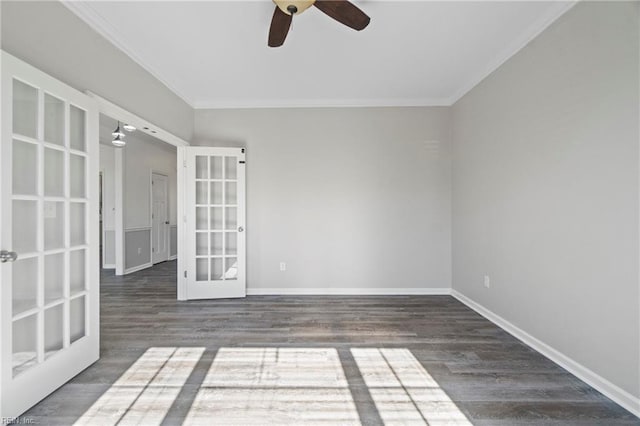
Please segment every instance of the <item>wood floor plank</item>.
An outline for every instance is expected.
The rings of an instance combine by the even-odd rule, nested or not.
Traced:
[[[157,377],[137,390],[126,384],[117,393],[123,377],[131,376],[131,369],[154,348],[203,348],[202,356],[175,382],[164,383],[153,391],[167,399],[162,416],[164,425],[207,422],[207,410],[227,405],[238,411],[221,419],[251,420],[251,412],[271,414],[282,421],[300,419],[285,407],[311,407],[305,415],[323,424],[341,423],[309,398],[325,399],[326,407],[338,407],[345,424],[355,415],[364,425],[382,425],[385,419],[412,414],[425,422],[433,418],[428,410],[454,410],[475,425],[640,425],[640,420],[580,380],[451,297],[440,296],[254,296],[243,299],[184,302],[176,301],[176,262],[168,262],[121,278],[103,272],[101,288],[101,359],[22,416],[44,425],[71,425],[111,394],[111,403],[138,391],[138,401],[164,401],[147,394]],[[299,352],[295,348],[314,354],[328,349],[337,351],[331,369],[322,361],[313,364],[283,359]],[[290,387],[297,377],[318,368],[326,369],[328,387]],[[362,355],[367,349],[404,357],[404,366],[375,364]],[[382,380],[375,369],[386,369],[398,377],[373,389],[371,383]],[[133,412],[123,414],[123,419],[151,419],[139,402]],[[219,354],[234,348],[236,353],[221,370]],[[226,381],[210,381],[215,371],[225,371]],[[256,350],[266,349],[263,355],[271,360],[256,362]],[[256,418],[255,424],[269,424],[269,418]],[[425,380],[409,377],[415,369]],[[160,370],[171,379],[175,371]],[[363,367],[372,370],[364,376]],[[206,383],[223,383],[211,387]],[[283,373],[280,368],[293,368]],[[273,387],[260,387],[261,382]]]

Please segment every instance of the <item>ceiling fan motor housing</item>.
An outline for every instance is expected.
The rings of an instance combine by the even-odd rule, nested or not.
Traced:
[[[303,12],[314,4],[316,0],[273,0],[276,5],[285,13],[288,15],[298,15]]]

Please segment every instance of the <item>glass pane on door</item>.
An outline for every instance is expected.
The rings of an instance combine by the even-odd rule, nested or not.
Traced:
[[[64,196],[64,173],[65,169],[64,164],[64,152],[56,149],[44,148],[44,172],[45,176],[44,183],[44,196],[51,196],[60,197]]]
[[[86,335],[86,330],[87,326],[86,321],[86,296],[82,296],[71,300],[70,305],[70,342],[73,343]]]
[[[207,187],[207,182],[196,182],[196,204],[199,205],[206,205],[208,204]]]
[[[235,207],[227,207],[226,209],[225,220],[225,229],[228,230],[233,230],[237,229],[237,208]]]
[[[13,80],[13,106],[12,110],[13,114],[13,133],[33,138],[37,138],[38,110],[38,90],[31,86],[18,80]]]
[[[208,267],[209,267],[207,258],[197,258],[196,261],[196,281],[208,281]]]
[[[233,205],[237,204],[237,183],[235,182],[226,182],[225,185],[225,203],[228,205]]]
[[[238,266],[237,258],[233,257],[226,257],[225,260],[225,271],[224,276],[226,280],[237,280]]]
[[[86,185],[85,176],[85,161],[84,157],[77,155],[71,154],[70,159],[70,196],[73,198],[82,198],[86,196],[85,189]]]
[[[65,244],[65,237],[64,233],[65,229],[65,207],[63,202],[49,201],[44,201],[44,250],[52,250],[64,248]]]
[[[223,279],[222,275],[223,268],[222,264],[223,259],[221,258],[211,258],[211,275],[210,279],[213,281],[217,280],[221,280]]]
[[[13,316],[15,316],[37,307],[38,275],[38,267],[39,263],[37,257],[30,257],[32,258],[20,259],[13,263],[12,292],[12,304]]]
[[[210,188],[211,204],[215,205],[219,205],[222,204],[222,183],[220,182],[212,182]]]
[[[44,257],[45,261],[44,279],[45,283],[44,292],[45,292],[44,296],[45,304],[57,301],[64,297],[64,288],[65,278],[64,274],[65,258],[65,254],[62,253],[47,255]]]
[[[63,339],[64,339],[63,326],[63,306],[61,303],[46,310],[44,314],[44,346],[45,358],[48,358],[56,352],[63,348],[64,344]]]
[[[202,232],[198,233],[196,233],[196,256],[204,256],[208,255],[208,233]]]
[[[222,157],[218,156],[212,156],[209,158],[210,164],[210,178],[213,179],[222,179]]]
[[[222,255],[224,250],[223,245],[223,233],[221,232],[214,232],[212,233],[211,234],[211,254],[214,255]]]
[[[212,207],[210,211],[210,229],[213,230],[220,230],[222,229],[223,217],[223,211],[221,207]]]
[[[36,196],[38,189],[37,171],[38,163],[38,158],[37,145],[33,143],[22,142],[18,140],[13,140],[12,178],[13,194],[22,195],[27,195]]]
[[[58,145],[64,145],[65,117],[65,105],[63,101],[55,97],[45,93],[44,98],[44,141]]]
[[[238,238],[237,232],[226,232],[225,235],[226,235],[225,252],[226,255],[237,255],[237,236]]]
[[[38,336],[37,329],[37,319],[38,313],[24,318],[14,321],[12,325],[12,353],[13,375],[14,377],[36,364],[37,360],[37,340]]]
[[[85,250],[75,250],[70,252],[70,272],[69,285],[71,296],[85,290],[86,280],[86,261]]]
[[[18,200],[14,200],[12,208],[12,224],[13,228],[12,249],[17,252],[23,254],[37,251],[38,223],[37,217],[38,201]]]
[[[85,123],[86,117],[85,111],[71,104],[70,109],[70,147],[75,150],[82,151],[86,151],[86,134]]]
[[[85,209],[85,203],[77,203],[73,202],[69,204],[70,206],[70,246],[72,247],[86,244]]]
[[[236,157],[225,157],[225,179],[229,180],[233,180],[237,179],[237,161]]]

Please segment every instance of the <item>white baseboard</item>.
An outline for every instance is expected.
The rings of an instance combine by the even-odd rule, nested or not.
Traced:
[[[177,255],[177,254],[173,255],[168,258],[168,261],[176,260],[178,256]]]
[[[247,288],[247,295],[364,295],[442,295],[451,295],[451,288]]]
[[[483,306],[472,300],[455,290],[451,290],[452,296],[507,332],[542,354],[568,371],[635,415],[640,417],[640,398],[636,397],[584,366],[526,332]]]
[[[125,270],[123,275],[125,275],[142,270],[148,268],[152,267],[154,265],[150,262],[145,264],[126,269]]]
[[[115,264],[104,264],[103,266],[102,264],[102,269],[115,269]]]

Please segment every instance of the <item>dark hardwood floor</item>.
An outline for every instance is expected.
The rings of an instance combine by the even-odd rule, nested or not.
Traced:
[[[55,425],[82,424],[153,424],[162,419],[163,424],[243,424],[322,423],[379,425],[384,424],[561,425],[640,425],[640,420],[572,375],[449,296],[364,297],[270,296],[231,300],[176,302],[175,262],[168,262],[124,277],[103,273],[101,287],[101,359],[22,416],[38,424]],[[150,356],[149,348],[203,348],[194,355],[181,355],[174,365],[165,355]],[[149,385],[162,379],[162,390]],[[171,364],[178,367],[167,373]]]

